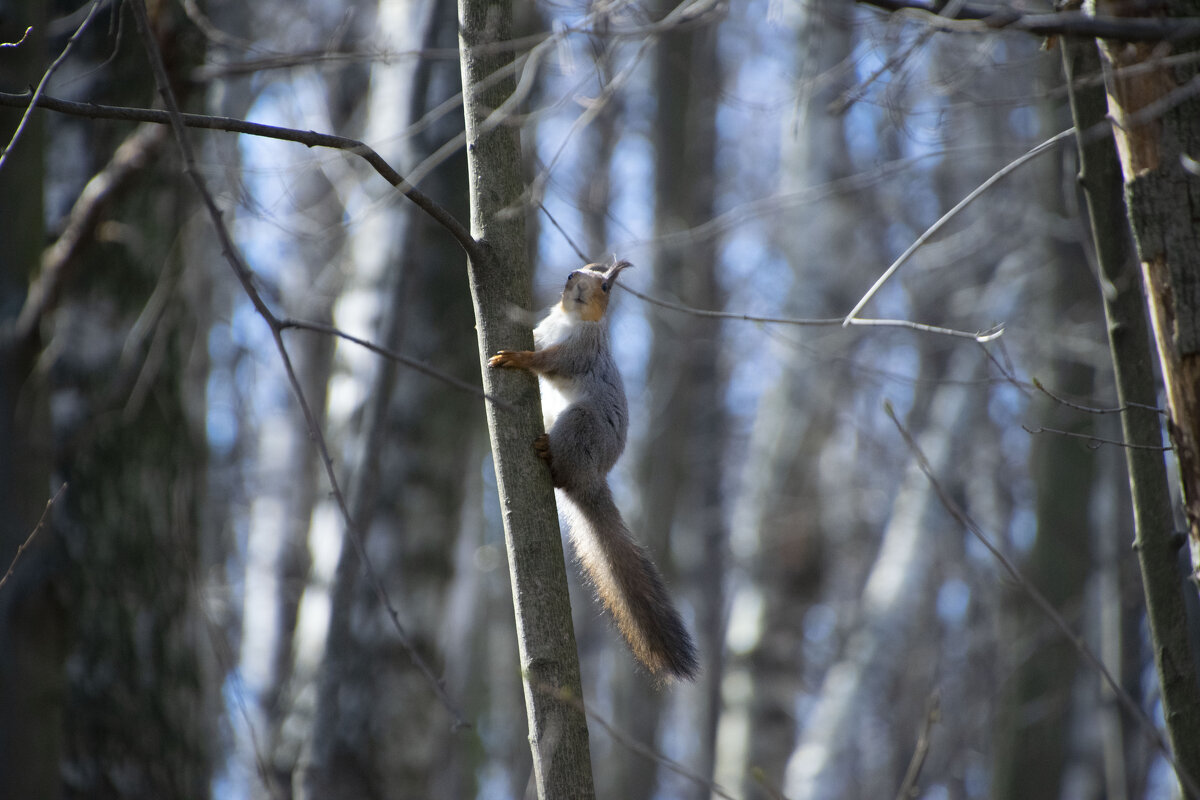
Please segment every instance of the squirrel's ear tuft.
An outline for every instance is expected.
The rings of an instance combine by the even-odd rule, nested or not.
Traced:
[[[606,284],[610,284],[615,281],[618,275],[624,270],[633,266],[630,262],[622,260],[615,263],[606,269],[604,276]]]

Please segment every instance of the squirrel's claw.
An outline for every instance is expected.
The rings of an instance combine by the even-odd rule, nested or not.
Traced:
[[[488,360],[489,367],[503,367],[514,366],[514,360],[512,357],[516,351],[506,350],[500,350]]]
[[[536,355],[534,351],[501,350],[489,359],[488,364],[493,367],[516,368],[529,370],[533,368],[533,360]]]

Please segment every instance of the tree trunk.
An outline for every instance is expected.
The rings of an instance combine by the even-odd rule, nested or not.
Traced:
[[[1170,411],[1170,433],[1177,455],[1194,564],[1200,564],[1200,225],[1196,224],[1194,209],[1200,208],[1200,176],[1189,170],[1186,160],[1200,151],[1200,99],[1185,85],[1200,74],[1193,62],[1170,67],[1157,62],[1161,55],[1156,44],[1128,45],[1101,41],[1109,105],[1125,186],[1127,208],[1142,268]],[[1170,15],[1197,16],[1200,4],[1187,0],[1164,3]],[[1126,14],[1122,2],[1098,2],[1098,13]]]
[[[534,376],[516,371],[492,371],[486,360],[500,349],[532,350],[532,336],[528,320],[514,318],[513,309],[528,309],[531,304],[531,278],[526,252],[519,130],[504,118],[511,110],[503,106],[516,87],[512,77],[497,79],[495,74],[510,56],[506,50],[488,46],[511,38],[512,9],[510,0],[459,0],[460,47],[471,203],[472,234],[477,244],[469,254],[468,271],[476,317],[484,390],[513,407],[505,409],[489,401],[487,412],[497,484],[503,515],[536,785],[540,799],[594,797],[586,722],[557,514],[549,475],[531,445],[542,430],[538,385]]]
[[[51,494],[49,407],[44,376],[31,373],[41,343],[37,328],[30,339],[18,340],[15,325],[40,258],[45,234],[43,202],[45,119],[34,113],[18,145],[9,153],[0,174],[0,337],[0,559],[0,574],[7,570],[21,546],[34,529]],[[64,696],[65,617],[53,587],[63,568],[53,518],[50,527],[42,530],[22,555],[0,593],[0,797],[53,797],[59,792]],[[45,4],[38,0],[13,3],[0,22],[0,42],[17,42],[31,25],[30,33],[20,46],[0,49],[0,85],[9,86],[36,85],[45,63]],[[0,140],[7,145],[22,116],[21,110],[0,110]]]
[[[1148,619],[1160,681],[1168,736],[1180,766],[1194,784],[1200,772],[1200,686],[1188,636],[1184,593],[1195,590],[1181,575],[1181,543],[1175,535],[1163,456],[1154,450],[1162,442],[1159,418],[1153,409],[1157,404],[1157,384],[1148,347],[1144,294],[1130,251],[1127,221],[1132,219],[1134,239],[1153,225],[1169,225],[1180,209],[1160,208],[1165,217],[1157,222],[1131,210],[1128,217],[1115,187],[1124,172],[1130,209],[1143,202],[1132,184],[1151,185],[1162,182],[1164,173],[1173,173],[1176,186],[1196,192],[1197,178],[1179,175],[1179,139],[1166,133],[1190,127],[1193,134],[1200,132],[1194,99],[1190,121],[1180,117],[1180,107],[1169,112],[1163,120],[1134,128],[1116,126],[1112,137],[1093,139],[1088,133],[1106,117],[1103,99],[1087,86],[1075,86],[1071,98],[1081,157],[1081,182],[1086,196],[1098,261],[1105,286],[1104,299],[1123,427],[1134,510],[1137,553],[1142,572]],[[1182,357],[1172,341],[1171,330],[1162,328],[1171,297],[1160,292],[1166,259],[1200,258],[1196,229],[1192,223],[1190,249],[1185,240],[1173,239],[1169,251],[1138,248],[1142,264],[1163,371],[1180,388]],[[1095,59],[1078,44],[1063,51],[1069,80],[1091,74]],[[1120,122],[1123,104],[1139,89],[1110,76],[1108,111]],[[1196,414],[1182,420],[1169,390],[1172,436],[1180,453],[1187,444],[1178,435],[1200,423]],[[1141,96],[1130,110],[1143,106],[1153,98]],[[1172,155],[1155,154],[1159,144],[1170,148]],[[1186,308],[1186,295],[1178,295],[1182,310]],[[1187,469],[1181,454],[1181,474]],[[1195,354],[1186,359],[1195,367]],[[1153,85],[1166,79],[1161,73]]]

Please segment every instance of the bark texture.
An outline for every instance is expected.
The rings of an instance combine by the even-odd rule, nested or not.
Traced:
[[[1184,592],[1196,591],[1181,575],[1181,543],[1173,530],[1170,494],[1162,454],[1154,449],[1163,441],[1157,412],[1158,393],[1145,310],[1148,292],[1164,375],[1173,371],[1177,385],[1183,356],[1176,357],[1169,330],[1161,328],[1172,305],[1170,294],[1161,293],[1165,252],[1158,250],[1151,264],[1142,263],[1146,294],[1138,274],[1128,232],[1132,220],[1135,240],[1140,226],[1171,225],[1170,218],[1156,222],[1139,218],[1132,209],[1134,189],[1127,189],[1131,208],[1128,216],[1118,188],[1123,177],[1137,176],[1136,163],[1144,176],[1160,170],[1174,171],[1170,165],[1161,164],[1154,142],[1142,139],[1161,135],[1164,122],[1145,127],[1114,129],[1114,136],[1091,139],[1080,133],[1081,183],[1085,193],[1103,285],[1110,344],[1122,416],[1127,465],[1133,499],[1137,551],[1142,573],[1148,618],[1161,685],[1167,733],[1182,770],[1194,781],[1200,770],[1200,687],[1188,635]],[[1070,94],[1076,131],[1090,131],[1105,118],[1105,103],[1098,90],[1078,85]],[[1083,45],[1071,45],[1065,52],[1068,79],[1087,74],[1098,61]],[[1135,102],[1128,95],[1139,88],[1115,80],[1109,91],[1108,111],[1119,114],[1126,103],[1149,101],[1145,97]],[[1200,242],[1192,241],[1190,257],[1179,251],[1184,243],[1177,241],[1170,252],[1181,258],[1200,258]],[[1190,419],[1193,437],[1200,418],[1194,415]],[[1181,412],[1172,399],[1172,419]],[[1184,179],[1196,191],[1197,178]],[[1137,258],[1144,258],[1148,251],[1140,247]],[[1175,128],[1187,123],[1174,118]],[[1175,439],[1181,453],[1185,443]],[[1163,209],[1171,217],[1178,210]],[[1197,236],[1193,221],[1191,237]],[[1110,60],[1115,48],[1108,47]]]
[[[1101,41],[1109,108],[1122,169],[1128,214],[1143,273],[1170,412],[1170,433],[1179,460],[1185,512],[1188,522],[1194,564],[1200,557],[1200,226],[1196,209],[1200,209],[1200,177],[1188,169],[1187,159],[1200,150],[1200,100],[1187,84],[1200,74],[1193,62],[1168,64],[1161,60],[1166,51],[1156,44],[1132,45]],[[1200,4],[1187,0],[1164,3],[1167,16],[1194,16]],[[1129,13],[1119,2],[1099,2],[1096,10],[1119,16]]]
[[[512,34],[511,0],[459,0],[460,46],[473,235],[477,244],[469,254],[468,271],[475,311],[484,390],[512,405],[508,409],[488,402],[487,411],[494,463],[503,516],[537,793],[540,798],[587,798],[594,797],[586,721],[558,521],[550,476],[531,445],[543,428],[536,378],[524,372],[489,370],[486,359],[501,349],[533,350],[531,327],[518,311],[531,306],[531,277],[526,255],[523,190],[519,130],[506,119],[513,110],[505,105],[515,89],[514,79],[495,75],[509,57],[507,50],[487,46],[510,39]]]

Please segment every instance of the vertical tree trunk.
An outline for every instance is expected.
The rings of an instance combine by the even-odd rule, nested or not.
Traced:
[[[41,340],[18,341],[13,338],[17,316],[26,298],[26,289],[38,266],[45,233],[43,204],[44,118],[35,113],[16,148],[9,153],[0,176],[0,326],[0,548],[0,570],[6,570],[34,528],[51,494],[48,397],[44,379],[30,375]],[[61,567],[54,525],[40,532],[0,592],[0,797],[52,797],[60,790],[65,621],[52,584]],[[0,22],[0,42],[20,41],[27,27],[33,28],[20,46],[0,49],[0,85],[23,86],[36,84],[45,65],[45,4],[39,0],[11,3]],[[23,114],[19,109],[0,110],[0,147],[7,145]]]
[[[531,330],[526,320],[514,319],[513,309],[529,309],[531,278],[526,253],[519,130],[506,119],[504,104],[516,86],[512,77],[497,79],[495,74],[510,56],[506,50],[488,46],[512,37],[512,0],[459,0],[460,47],[471,203],[472,233],[478,245],[469,253],[468,270],[476,316],[480,358],[485,391],[513,405],[512,409],[486,404],[497,483],[503,514],[536,785],[540,799],[594,797],[586,722],[557,515],[549,476],[531,445],[542,428],[537,382],[531,375],[512,371],[494,372],[486,366],[487,359],[499,349],[532,349]]]
[[[90,278],[72,286],[52,318],[57,399],[75,399],[72,414],[56,416],[55,451],[59,471],[72,487],[64,507],[73,574],[66,593],[74,622],[67,712],[68,760],[63,768],[65,797],[178,798],[204,796],[209,790],[215,758],[216,669],[210,616],[196,588],[210,569],[200,523],[207,477],[204,406],[208,332],[207,306],[189,303],[189,298],[208,296],[208,272],[189,258],[194,246],[178,247],[179,233],[194,210],[195,194],[181,185],[179,169],[140,173],[128,196],[110,207],[115,229],[137,229],[137,238],[97,238],[79,253],[79,271]],[[119,101],[140,104],[151,94],[144,51],[137,46],[109,66],[108,80]],[[163,12],[155,19],[155,34],[178,45],[176,68],[186,71],[198,50],[180,11]],[[113,131],[88,138],[91,160],[101,164]]]
[[[1149,351],[1142,282],[1131,259],[1127,220],[1133,219],[1133,237],[1153,223],[1131,210],[1138,200],[1131,182],[1159,183],[1165,171],[1196,191],[1197,177],[1179,176],[1179,140],[1166,131],[1190,127],[1197,133],[1194,99],[1190,121],[1179,116],[1182,108],[1169,112],[1169,119],[1134,128],[1114,127],[1113,138],[1091,139],[1085,135],[1106,117],[1106,108],[1098,92],[1083,85],[1072,88],[1072,109],[1080,141],[1081,175],[1101,274],[1105,283],[1104,300],[1123,428],[1134,513],[1138,559],[1141,566],[1149,626],[1160,682],[1168,737],[1180,765],[1194,783],[1200,775],[1200,686],[1187,630],[1184,593],[1196,590],[1181,574],[1181,542],[1175,537],[1163,457],[1153,449],[1161,443],[1160,421],[1153,409],[1157,404],[1157,384]],[[1154,324],[1164,375],[1171,371],[1179,388],[1178,362],[1173,364],[1171,331],[1160,328],[1172,297],[1161,293],[1163,258],[1197,258],[1194,222],[1190,257],[1184,242],[1176,237],[1168,253],[1139,247],[1142,264]],[[1071,45],[1063,52],[1069,80],[1089,75],[1096,60],[1079,45]],[[1138,86],[1109,85],[1109,112],[1118,115]],[[1178,449],[1186,444],[1174,436],[1184,426],[1200,424],[1200,417],[1178,420],[1181,409],[1171,403],[1172,431]],[[1159,154],[1157,167],[1144,162],[1157,150],[1157,143],[1170,146],[1170,158]],[[1116,188],[1124,173],[1129,217]],[[1159,209],[1168,217],[1157,223],[1167,225],[1180,209]],[[1135,162],[1134,152],[1148,151]],[[1143,104],[1151,100],[1143,96],[1137,101]]]
[[[1200,564],[1200,228],[1193,209],[1200,208],[1200,179],[1184,162],[1200,151],[1200,99],[1184,85],[1200,74],[1194,63],[1162,65],[1157,44],[1131,45],[1101,42],[1108,98],[1125,186],[1127,208],[1142,268],[1170,411],[1170,432],[1179,462],[1185,514],[1188,520],[1193,565]],[[1175,0],[1163,4],[1169,17],[1200,15],[1200,4],[1191,0]],[[1097,13],[1127,14],[1123,3],[1103,0],[1097,4]]]

